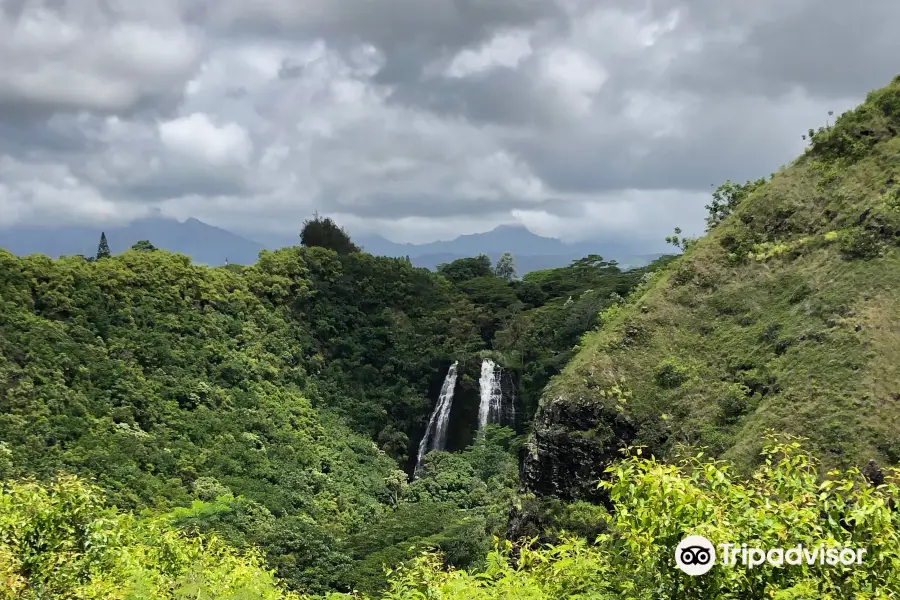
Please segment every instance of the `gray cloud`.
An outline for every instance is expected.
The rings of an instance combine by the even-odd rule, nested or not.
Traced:
[[[0,225],[53,221],[92,222],[132,219],[156,210],[180,217],[192,216],[239,231],[290,233],[314,210],[333,215],[353,231],[387,233],[397,239],[423,240],[485,230],[503,222],[520,221],[539,233],[574,238],[618,235],[641,240],[659,239],[676,224],[699,231],[711,183],[764,176],[802,151],[801,133],[824,122],[828,110],[842,112],[895,75],[900,5],[891,0],[872,0],[858,5],[836,0],[762,0],[742,3],[705,0],[590,1],[586,0],[307,0],[159,0],[154,3],[110,3],[99,0],[14,0],[0,4],[0,220]]]

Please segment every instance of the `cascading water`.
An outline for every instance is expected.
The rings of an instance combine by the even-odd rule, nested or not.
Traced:
[[[429,422],[419,446],[413,478],[417,478],[423,457],[429,450],[444,450],[446,443],[447,433],[454,392],[456,386],[458,361],[451,364],[442,386],[437,404],[430,418]]]
[[[479,436],[483,436],[485,424],[499,424],[503,415],[502,410],[503,399],[499,369],[491,359],[484,359],[482,363],[480,379],[479,378],[480,396],[478,431]]]

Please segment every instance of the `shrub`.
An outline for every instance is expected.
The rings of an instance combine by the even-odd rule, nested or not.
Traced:
[[[842,255],[847,259],[859,259],[866,260],[877,258],[882,253],[882,244],[875,233],[871,231],[859,228],[855,228],[846,232],[841,238],[839,249]]]
[[[75,477],[64,477],[46,486],[30,482],[7,482],[0,493],[0,600],[25,600],[74,598],[96,600],[205,598],[211,600],[246,599],[273,600],[300,597],[280,591],[272,577],[255,553],[239,554],[214,537],[185,534],[171,528],[164,518],[137,518],[104,507],[98,492]]]
[[[682,263],[672,270],[671,281],[676,285],[684,285],[691,282],[696,275],[696,270],[692,264],[686,263]]]
[[[574,537],[559,544],[536,548],[526,544],[515,551],[508,541],[490,554],[485,572],[475,573],[445,569],[438,555],[427,554],[393,574],[388,599],[439,598],[446,600],[485,600],[501,598],[527,598],[531,600],[590,598],[597,600],[679,598],[700,600],[776,598],[782,600],[843,600],[847,598],[889,600],[900,588],[900,513],[892,508],[900,501],[896,470],[891,470],[885,483],[874,489],[857,469],[830,472],[825,480],[819,479],[817,461],[802,451],[798,440],[779,440],[771,439],[763,453],[761,464],[750,478],[738,478],[725,463],[702,460],[702,453],[673,466],[640,456],[640,449],[633,449],[629,457],[607,469],[609,480],[600,483],[612,505],[609,530],[598,536],[594,545]],[[677,544],[688,535],[703,535],[718,548],[725,543],[762,548],[792,548],[799,544],[811,551],[821,546],[865,549],[863,564],[850,567],[816,563],[776,567],[766,564],[750,569],[743,565],[725,566],[718,560],[713,569],[701,577],[690,577],[676,568],[674,557]]]
[[[676,359],[666,359],[657,366],[654,376],[655,382],[661,387],[669,389],[676,388],[688,381],[690,377],[689,370],[686,366],[681,364]]]
[[[749,397],[750,390],[747,386],[737,383],[733,383],[725,386],[720,393],[718,400],[718,405],[720,416],[720,420],[725,423],[729,423],[733,422],[746,413],[749,407]]]

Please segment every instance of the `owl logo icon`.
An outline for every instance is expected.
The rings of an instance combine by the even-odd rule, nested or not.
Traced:
[[[693,535],[685,538],[679,543],[675,550],[675,558],[676,564],[680,570],[689,575],[694,576],[702,575],[708,572],[715,565],[716,554],[714,546],[709,540],[702,536]]]

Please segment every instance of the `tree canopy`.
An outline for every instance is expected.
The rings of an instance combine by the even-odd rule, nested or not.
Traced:
[[[359,252],[360,248],[353,243],[350,237],[343,228],[339,226],[329,217],[321,217],[317,214],[311,219],[307,219],[304,223],[300,234],[301,244],[306,247],[321,247],[329,249],[341,254],[347,254],[353,252]]]

